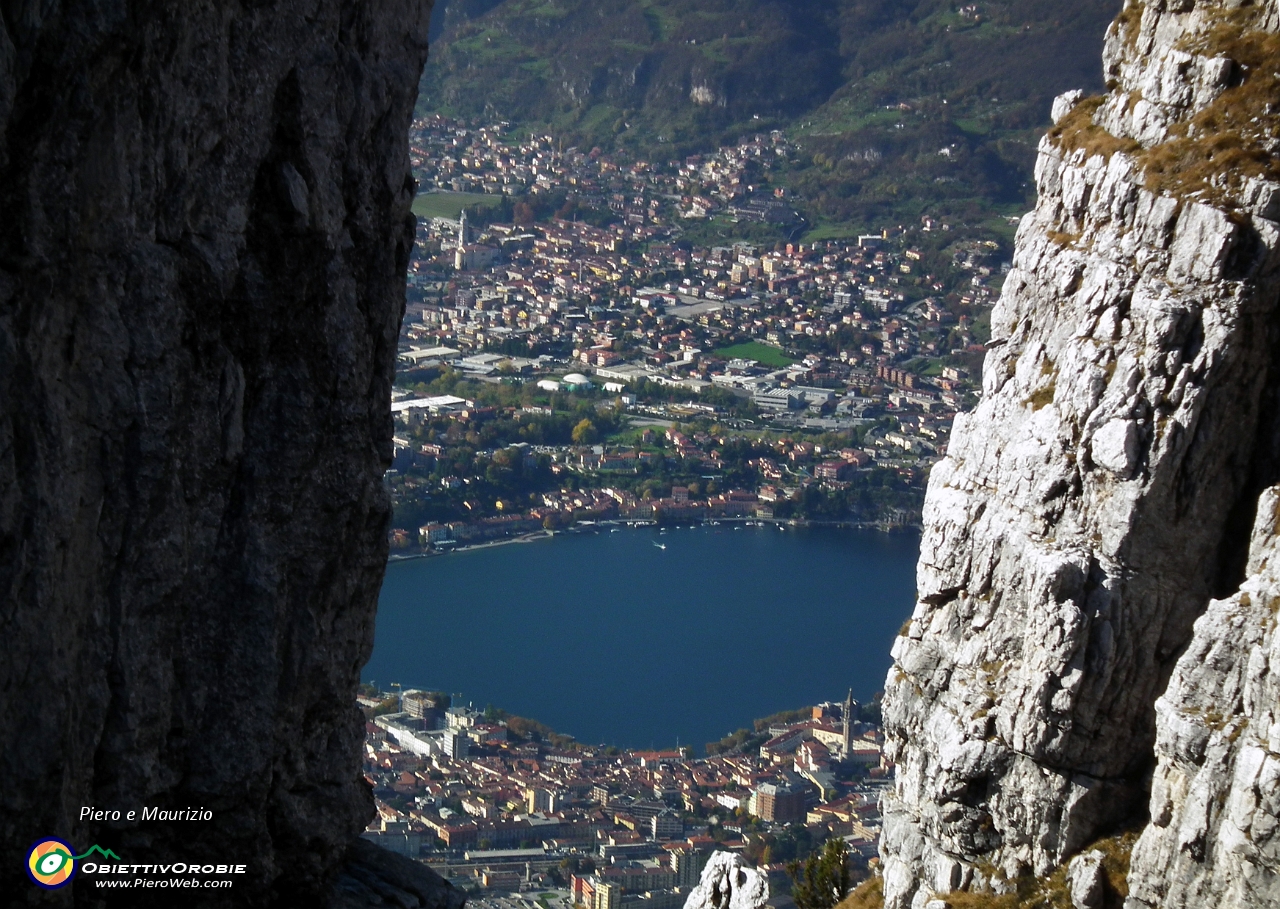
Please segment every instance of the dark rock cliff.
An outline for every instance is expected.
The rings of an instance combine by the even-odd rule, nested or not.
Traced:
[[[358,767],[362,721],[352,702],[360,668],[369,653],[390,508],[380,478],[390,458],[389,393],[413,226],[406,132],[426,49],[430,0],[240,0],[5,0],[0,6],[0,629],[7,656],[0,663],[0,892],[5,900],[85,903],[98,898],[83,885],[44,895],[28,883],[18,858],[42,835],[110,847],[130,862],[174,860],[249,863],[228,902],[316,904],[373,809]],[[81,806],[117,809],[204,807],[213,822],[95,823],[78,820]]]

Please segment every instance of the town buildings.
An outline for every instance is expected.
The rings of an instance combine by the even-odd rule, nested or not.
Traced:
[[[840,760],[841,745],[822,745],[822,734],[836,729],[852,743],[846,751],[880,748],[880,730],[853,720],[842,705],[824,705],[814,718],[772,728],[772,741],[790,735],[800,742],[785,758],[776,748],[695,758],[683,750],[650,752],[584,747],[570,741],[536,742],[520,738],[504,720],[445,702],[439,695],[407,690],[404,694],[370,693],[361,700],[366,710],[394,708],[367,723],[364,772],[373,788],[379,815],[364,836],[408,856],[429,862],[460,885],[488,891],[519,891],[557,885],[571,891],[576,904],[591,909],[678,909],[713,849],[742,850],[760,860],[770,839],[799,824],[813,843],[838,834],[869,855],[874,854],[879,820],[877,799],[889,768],[879,759],[873,768]]]
[[[505,215],[424,219],[409,274],[409,303],[400,344],[401,388],[396,392],[397,472],[411,476],[449,457],[448,439],[420,437],[423,424],[445,419],[473,427],[520,412],[454,395],[422,394],[413,387],[443,371],[483,385],[528,386],[542,397],[522,410],[551,412],[572,396],[617,404],[631,419],[723,426],[729,436],[766,429],[793,435],[798,451],[780,452],[778,475],[717,502],[705,494],[651,505],[617,501],[617,514],[637,519],[768,518],[812,484],[835,491],[873,471],[897,471],[907,483],[920,485],[930,464],[945,452],[951,420],[977,394],[985,316],[1007,267],[998,245],[931,218],[842,241],[702,244],[688,241],[704,223],[749,225],[792,216],[779,175],[798,150],[780,133],[753,136],[713,153],[672,162],[618,161],[594,151],[562,149],[553,136],[510,136],[501,124],[479,127],[437,116],[414,123],[412,150],[415,172],[425,192],[469,192],[494,201]],[[534,450],[598,491],[612,474],[642,471],[658,457],[670,468],[715,474],[724,446],[684,435],[659,452],[652,447],[604,443]],[[463,545],[547,524],[548,513],[497,514],[494,502],[474,502],[469,512],[397,532],[403,546]],[[826,432],[860,440],[839,450],[804,451],[805,439]],[[443,491],[463,490],[470,477],[453,473],[436,478]],[[396,496],[428,496],[430,491],[406,480],[392,484]],[[554,512],[601,512],[599,498],[590,505],[543,504]],[[914,521],[912,514],[882,513],[879,522]],[[936,237],[948,238],[942,252],[928,250]]]

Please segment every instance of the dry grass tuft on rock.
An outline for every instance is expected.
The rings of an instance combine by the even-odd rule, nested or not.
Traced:
[[[1109,160],[1117,151],[1132,154],[1142,150],[1137,140],[1118,138],[1094,123],[1094,115],[1105,100],[1105,96],[1096,96],[1079,101],[1047,134],[1055,144],[1066,152],[1084,150],[1086,158],[1101,156]]]
[[[1134,47],[1140,34],[1142,17],[1145,11],[1145,5],[1139,1],[1126,6],[1117,17],[1113,27],[1123,33],[1124,43],[1129,47]]]
[[[942,898],[950,909],[1073,909],[1067,874],[1069,863],[1064,863],[1046,878],[1024,877],[1014,882],[1015,891],[1003,894],[974,891],[955,891]],[[1106,878],[1105,909],[1120,909],[1128,892],[1127,877],[1131,853],[1138,836],[1135,830],[1094,842],[1086,851],[1097,851],[1103,853],[1102,866]]]
[[[884,904],[883,885],[883,878],[876,875],[855,888],[834,909],[883,909]]]
[[[1065,152],[1084,151],[1086,158],[1101,156],[1109,160],[1116,152],[1131,155],[1144,175],[1144,187],[1153,193],[1202,201],[1228,210],[1234,208],[1237,191],[1252,177],[1280,182],[1280,156],[1271,151],[1280,145],[1280,75],[1275,64],[1280,58],[1280,35],[1256,30],[1259,6],[1220,12],[1218,23],[1203,33],[1183,39],[1178,49],[1209,58],[1226,57],[1234,63],[1230,87],[1188,121],[1171,127],[1169,140],[1146,149],[1134,139],[1116,137],[1093,121],[1106,96],[1083,99],[1047,133],[1052,141]],[[1130,44],[1136,39],[1143,9],[1138,3],[1125,9],[1116,21]],[[1127,107],[1131,110],[1139,95],[1131,91]],[[1060,245],[1066,245],[1067,235],[1050,237]]]
[[[1247,31],[1248,18],[1237,13],[1224,15],[1221,25],[1194,41],[1194,51],[1209,56],[1226,56],[1235,62],[1235,84],[1189,121],[1173,128],[1174,138],[1140,155],[1148,190],[1175,196],[1199,195],[1204,201],[1230,208],[1230,190],[1239,187],[1251,177],[1280,180],[1280,158],[1267,150],[1280,140],[1280,121],[1275,104],[1280,95],[1280,77],[1275,62],[1280,59],[1280,35]]]

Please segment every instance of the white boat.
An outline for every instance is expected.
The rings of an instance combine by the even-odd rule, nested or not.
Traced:
[[[665,544],[654,542],[653,546],[654,545],[658,548],[664,550],[667,548]]]

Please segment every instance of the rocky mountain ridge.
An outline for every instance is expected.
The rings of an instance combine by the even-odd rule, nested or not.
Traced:
[[[1245,559],[1260,494],[1280,477],[1280,361],[1280,182],[1274,65],[1280,12],[1275,2],[1129,1],[1107,36],[1103,61],[1110,91],[1100,98],[1060,97],[1036,167],[1040,203],[1020,225],[1014,269],[996,309],[979,410],[957,421],[950,450],[931,476],[918,577],[919,603],[896,647],[885,699],[886,726],[899,774],[886,814],[883,846],[886,906],[905,909],[958,889],[1011,891],[1019,877],[1045,874],[1097,838],[1152,816],[1132,860],[1132,906],[1199,906],[1208,887],[1241,905],[1275,905],[1275,809],[1263,784],[1275,770],[1267,732],[1221,736],[1222,729],[1265,728],[1269,637],[1244,633],[1248,620],[1195,623],[1207,611],[1249,610],[1236,591],[1262,558]],[[1201,681],[1234,697],[1205,718]],[[1187,662],[1192,654],[1219,656],[1203,680]],[[1229,783],[1206,769],[1207,755],[1237,772]],[[1246,680],[1231,675],[1235,661],[1249,667]]]

